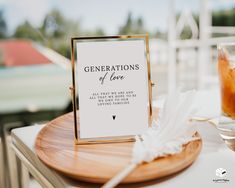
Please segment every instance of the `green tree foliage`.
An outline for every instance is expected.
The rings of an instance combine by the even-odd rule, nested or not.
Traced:
[[[3,10],[0,10],[0,38],[5,38],[6,37],[7,29],[7,25],[5,19],[4,20]]]
[[[86,30],[82,31],[80,34],[80,36],[104,36],[105,34],[104,30],[102,28],[98,28],[92,31],[88,30]]]
[[[48,13],[43,20],[42,24],[41,26],[37,28],[33,26],[27,21],[19,25],[16,29],[14,35],[13,33],[13,37],[17,38],[21,38],[30,39],[38,42],[45,46],[46,46],[55,50],[61,54],[67,57],[70,57],[70,40],[71,36],[76,36],[80,33],[80,29],[79,22],[66,19],[61,13],[58,9],[54,9]]]
[[[20,38],[29,39],[36,41],[40,41],[41,40],[40,31],[32,26],[28,21],[25,21],[25,22],[19,25],[16,29],[14,34],[12,35],[16,38]]]
[[[167,40],[167,34],[168,33],[164,32],[157,30],[154,34],[150,34],[150,37],[157,37],[155,38],[159,39]]]
[[[42,33],[47,37],[49,37],[60,38],[64,36],[66,32],[66,20],[61,13],[56,9],[54,9],[46,15],[43,21],[43,23],[41,29]]]
[[[46,15],[43,21],[41,28],[40,27],[41,34],[46,42],[46,44],[44,44],[60,53],[61,54],[67,57],[70,57],[70,38],[73,36],[78,36],[80,33],[80,25],[78,21],[69,20],[66,18],[64,16],[59,10],[55,9],[53,9]]]
[[[223,10],[215,11],[212,13],[212,25],[215,26],[235,26],[235,7],[227,10]]]
[[[97,28],[94,33],[94,35],[101,36],[105,35],[105,33],[103,29],[101,28]]]
[[[130,13],[128,13],[127,19],[124,25],[119,28],[119,30],[118,34],[141,34],[146,33],[146,31],[144,27],[144,23],[142,18],[140,17],[136,19],[134,19],[132,18],[132,14]]]

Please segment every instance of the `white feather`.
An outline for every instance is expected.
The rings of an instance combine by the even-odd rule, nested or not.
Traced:
[[[140,136],[136,136],[136,141],[133,147],[132,159],[132,163],[136,164],[140,164],[144,162],[150,162],[156,158],[181,152],[183,145],[193,140],[198,139],[194,137],[195,132],[195,127],[192,122],[189,122],[190,117],[192,117],[196,110],[192,108],[192,103],[195,95],[195,91],[191,91],[181,94],[179,90],[174,93],[169,95],[166,99],[163,109],[160,110],[157,122],[153,121],[152,127]]]

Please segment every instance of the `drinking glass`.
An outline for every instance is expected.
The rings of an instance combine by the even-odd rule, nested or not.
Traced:
[[[217,48],[218,50],[218,72],[220,85],[221,103],[221,112],[222,112],[218,127],[221,136],[225,141],[225,142],[231,149],[235,150],[235,43],[222,43],[224,44],[219,44]]]

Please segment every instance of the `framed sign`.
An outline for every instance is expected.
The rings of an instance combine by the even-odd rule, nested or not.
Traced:
[[[75,142],[78,144],[87,143],[112,142],[118,142],[122,141],[133,140],[134,136],[140,134],[149,127],[152,117],[152,97],[150,73],[149,50],[148,35],[123,35],[119,36],[85,37],[71,38],[72,60],[72,78],[73,84],[72,91],[75,134]],[[76,100],[78,96],[78,101]]]

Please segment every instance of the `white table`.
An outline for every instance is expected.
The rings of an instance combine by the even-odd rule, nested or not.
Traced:
[[[206,188],[215,187],[224,187],[222,188],[231,187],[235,188],[235,153],[226,146],[220,137],[215,127],[208,123],[202,122],[204,123],[196,123],[197,128],[203,139],[203,149],[197,160],[189,167],[181,172],[169,177],[158,180],[143,183],[118,186],[121,187],[151,187],[170,188],[175,187],[186,188],[191,187],[189,188],[208,187]],[[63,187],[100,187],[100,185],[93,184],[77,181],[67,178],[44,165],[38,158],[35,153],[34,145],[35,139],[38,133],[45,125],[37,125],[28,127],[14,129],[12,132],[12,146],[17,156],[20,160],[23,166],[22,171],[24,181],[22,183],[25,188],[27,185],[27,172],[28,170],[43,187],[54,187],[58,188]],[[229,180],[227,183],[217,183],[212,180],[221,179],[214,174],[217,168],[223,168],[227,170],[227,175],[222,178]],[[207,101],[214,97],[210,97],[211,93],[207,93],[208,97],[206,99]],[[211,106],[207,106],[208,109],[216,107],[210,101]]]

